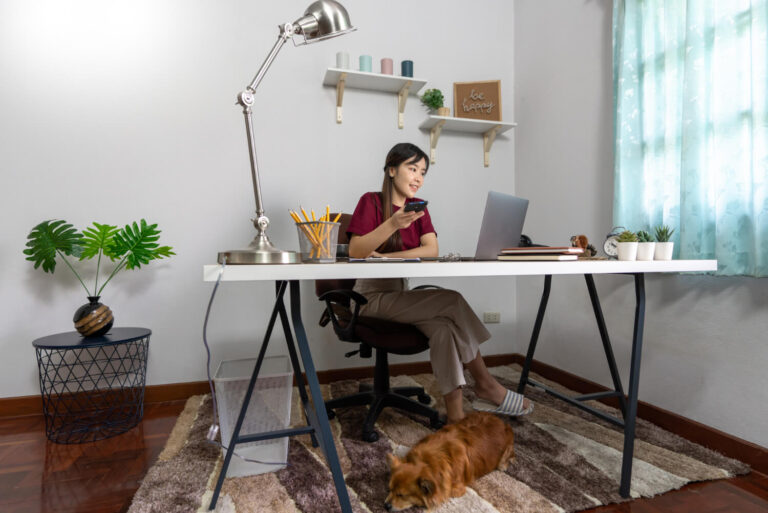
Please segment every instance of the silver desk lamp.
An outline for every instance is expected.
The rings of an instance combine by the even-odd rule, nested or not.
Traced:
[[[277,54],[288,39],[298,35],[304,38],[297,43],[294,39],[295,46],[311,43],[344,34],[356,30],[351,25],[347,11],[341,4],[333,0],[320,0],[310,4],[302,17],[292,23],[285,23],[279,27],[279,35],[276,43],[248,87],[238,95],[238,104],[243,107],[247,134],[252,178],[256,205],[256,219],[252,219],[258,234],[246,249],[218,252],[218,262],[229,264],[287,264],[299,262],[299,255],[293,251],[285,251],[275,248],[269,240],[266,231],[269,225],[269,219],[265,216],[263,208],[252,120],[252,108],[255,91]]]

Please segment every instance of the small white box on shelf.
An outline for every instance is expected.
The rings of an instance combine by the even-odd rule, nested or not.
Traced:
[[[241,436],[288,428],[290,422],[293,373],[288,356],[273,356],[264,358],[240,433]],[[222,361],[217,370],[214,377],[215,390],[219,413],[221,440],[224,447],[229,445],[253,370],[256,363],[256,358]],[[246,458],[266,462],[287,462],[288,437],[283,437],[235,445],[235,453]],[[233,455],[227,473],[227,477],[240,477],[276,471],[286,466],[250,462]],[[222,454],[226,455],[226,449],[222,449]]]

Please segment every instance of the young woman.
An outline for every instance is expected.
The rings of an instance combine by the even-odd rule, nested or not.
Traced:
[[[465,365],[475,380],[475,392],[479,399],[472,405],[476,409],[514,416],[530,413],[534,406],[522,396],[505,388],[489,373],[479,352],[479,344],[490,338],[490,334],[461,295],[456,291],[444,289],[430,289],[408,290],[404,279],[366,279],[357,281],[355,289],[369,300],[361,309],[361,314],[414,325],[428,337],[432,369],[444,399],[449,422],[457,422],[464,417],[461,387],[466,384],[462,370]],[[428,210],[408,212],[403,208],[406,204],[421,200],[415,195],[422,186],[429,164],[428,156],[414,144],[398,143],[390,150],[386,158],[381,192],[368,192],[360,198],[348,228],[350,238],[349,255],[355,258],[375,256],[410,257],[435,257],[439,255],[437,237]]]

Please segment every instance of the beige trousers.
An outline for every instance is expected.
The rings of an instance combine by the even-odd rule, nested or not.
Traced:
[[[446,289],[429,289],[409,290],[403,285],[401,280],[360,280],[355,289],[368,298],[368,303],[361,308],[360,314],[414,325],[429,338],[431,366],[441,392],[444,395],[465,384],[463,365],[473,360],[478,355],[479,344],[489,339],[491,335],[460,293]]]

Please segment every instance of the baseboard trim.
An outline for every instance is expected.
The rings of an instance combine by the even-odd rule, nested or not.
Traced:
[[[181,400],[185,400],[194,395],[210,393],[209,381],[192,382],[152,385],[145,386],[144,404]],[[0,417],[13,417],[31,415],[42,415],[43,410],[42,399],[40,395],[31,395],[7,398],[0,398]],[[319,383],[325,384],[344,379],[360,379],[372,376],[373,372],[373,366],[317,371]],[[390,365],[390,372],[391,376],[424,373],[431,373],[431,366],[428,361],[420,362],[394,364]],[[489,367],[508,364],[513,362],[516,355],[495,355],[483,357]]]
[[[208,381],[200,381],[196,382],[190,382],[145,386],[144,399],[145,404],[181,400],[185,400],[194,395],[204,394],[210,392]],[[40,395],[32,395],[7,398],[0,398],[0,418],[33,415],[42,415],[43,411],[42,399]]]
[[[748,463],[754,470],[768,475],[768,449],[640,400],[638,406],[638,416],[684,438],[693,441],[727,456]],[[195,395],[208,393],[210,389],[207,381],[190,382],[147,386],[145,390],[145,404],[183,400]],[[534,359],[532,366],[532,371],[579,393],[605,392],[609,388]],[[42,398],[38,395],[7,398],[0,398],[0,417],[42,415]],[[373,366],[317,371],[318,379],[321,384],[347,379],[360,379],[372,376]],[[430,373],[431,367],[430,362],[390,364],[390,372],[393,376],[406,374]],[[515,353],[485,356],[486,365],[490,367],[515,363],[522,365],[524,361],[523,355]],[[611,406],[617,406],[617,401],[614,397],[600,401]]]

